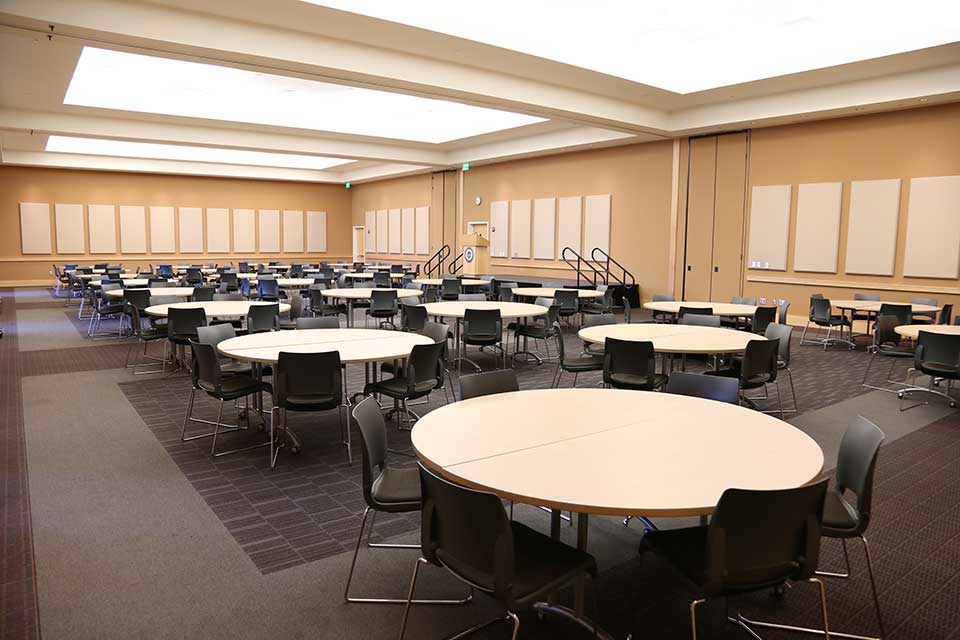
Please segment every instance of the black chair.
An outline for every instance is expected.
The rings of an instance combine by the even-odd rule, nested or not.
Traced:
[[[692,637],[697,638],[697,608],[709,599],[777,588],[787,581],[810,581],[818,586],[825,631],[828,627],[825,585],[815,575],[819,558],[824,502],[828,481],[824,480],[798,488],[779,490],[757,490],[727,489],[721,496],[708,526],[647,531],[639,551],[656,553],[675,566],[699,591],[689,606]],[[787,628],[777,624],[753,621],[738,613],[727,619],[757,637],[752,627]]]
[[[184,277],[184,281],[187,286],[195,286],[203,284],[203,277],[202,273],[200,269],[192,268],[188,268]]]
[[[862,321],[866,322],[869,330],[870,323],[874,320],[875,314],[868,312],[854,310],[851,315],[851,322]],[[882,297],[878,294],[853,293],[853,300],[858,301],[880,301]]]
[[[865,552],[867,570],[881,638],[886,637],[881,611],[870,550],[864,535],[869,525],[872,512],[872,500],[874,473],[879,452],[885,437],[882,431],[873,423],[862,416],[858,416],[845,432],[840,445],[837,462],[834,486],[826,492],[822,526],[822,537],[841,539],[846,569],[845,573],[817,571],[818,576],[846,579],[850,577],[851,572],[847,546],[847,539],[860,538]],[[853,504],[844,495],[849,491],[857,498]]]
[[[604,314],[613,313],[613,289],[606,284],[599,284],[596,289],[603,292],[603,297],[586,300],[580,304],[580,310],[582,314]]]
[[[926,374],[929,378],[928,388],[916,387],[909,387],[898,392],[901,403],[901,411],[926,403],[915,404],[909,407],[903,407],[902,401],[907,394],[924,393],[936,395],[948,400],[951,408],[956,408],[957,402],[950,394],[953,381],[960,379],[960,335],[941,334],[921,330],[916,344],[913,372]],[[934,387],[941,380],[946,380],[946,391],[940,391]]]
[[[782,420],[784,415],[782,399],[777,379],[778,369],[779,339],[762,340],[758,339],[748,341],[742,360],[734,360],[731,367],[717,370],[708,371],[705,375],[715,375],[738,378],[743,402],[752,408],[757,408],[753,400],[742,394],[743,391],[760,388],[764,388],[769,384],[775,384],[780,416]]]
[[[449,301],[458,300],[461,290],[461,284],[458,278],[444,277],[441,281],[440,297],[442,300]]]
[[[450,337],[449,326],[443,323],[428,321],[419,333],[443,346],[441,357],[438,363],[437,385],[435,389],[443,388],[446,403],[451,402],[450,393],[453,392],[453,400],[457,399],[452,387],[452,381],[447,365],[448,348],[447,343]],[[381,364],[381,372],[393,375],[405,375],[405,370],[402,362],[394,362],[388,361]],[[408,405],[426,403],[426,399],[419,403],[409,402]],[[448,386],[448,382],[451,390],[448,393]]]
[[[671,373],[665,389],[667,393],[703,398],[733,404],[739,404],[739,383],[736,379],[679,371]]]
[[[532,321],[517,324],[514,331],[514,357],[521,353],[520,344],[520,339],[542,340],[546,351],[546,358],[550,359],[549,343],[559,319],[559,305],[551,304],[547,307],[547,314],[533,318]],[[527,351],[525,353],[533,357],[539,365],[545,360],[535,353]]]
[[[782,300],[778,305],[778,322],[783,325],[788,325],[788,312],[790,305],[790,301]]]
[[[399,311],[398,294],[397,290],[390,289],[386,290],[375,289],[371,291],[370,305],[366,310],[366,317],[380,320],[379,327],[382,328],[386,325],[395,330],[394,318]]]
[[[793,399],[793,409],[787,409],[783,411],[794,413],[799,411],[798,397],[795,388],[790,367],[791,357],[791,350],[793,327],[785,324],[775,323],[768,325],[764,335],[769,339],[775,339],[779,340],[777,359],[778,370],[786,371]]]
[[[940,312],[938,320],[938,324],[943,325],[948,325],[951,323],[952,315],[953,303],[949,303],[943,305]]]
[[[212,286],[200,286],[194,288],[191,298],[194,302],[201,301],[212,301],[214,296],[217,292],[217,288]]]
[[[936,323],[937,319],[937,311],[931,311],[929,312],[918,312],[913,314],[913,323]],[[926,297],[911,298],[911,304],[916,304],[932,306],[939,306],[937,299]]]
[[[295,328],[299,330],[320,329],[333,329],[340,328],[340,323],[338,317],[330,317],[318,316],[316,317],[300,317],[295,319]]]
[[[125,367],[132,368],[135,375],[145,374],[162,373],[162,369],[138,370],[142,367],[149,365],[150,363],[130,359],[135,348],[142,345],[143,349],[141,356],[143,360],[150,358],[147,353],[148,345],[153,342],[166,339],[167,335],[167,329],[165,325],[144,327],[141,316],[141,307],[129,300],[127,306],[130,315],[133,341],[129,345],[125,360]]]
[[[271,413],[271,434],[270,467],[274,468],[282,443],[278,444],[275,429],[279,417],[284,435],[293,441],[292,452],[297,453],[301,450],[299,441],[288,425],[287,412],[322,412],[338,410],[342,442],[347,447],[348,462],[352,464],[351,434],[348,422],[344,420],[343,408],[347,407],[340,356],[338,351],[306,353],[297,353],[280,351],[273,376],[274,392]]]
[[[583,318],[583,323],[582,328],[586,328],[594,326],[612,325],[617,323],[616,318],[611,312],[606,314],[600,314],[588,315]],[[604,345],[599,343],[590,343],[584,340],[582,355],[590,355],[602,357],[604,352]]]
[[[714,315],[712,307],[690,307],[681,305],[679,308],[678,317],[679,319],[683,319],[687,315]]]
[[[323,287],[323,285],[311,285],[309,292],[310,299],[309,308],[314,315],[325,316],[334,316],[347,313],[346,305],[331,303],[331,298],[324,297],[323,292],[325,288],[314,288],[317,287]]]
[[[661,323],[672,323],[674,320],[673,314],[660,311],[653,311],[652,314],[654,322]],[[652,301],[655,302],[668,302],[675,301],[675,297],[670,294],[654,294]]]
[[[498,300],[502,302],[510,302],[514,301],[513,289],[519,288],[518,282],[500,282],[498,288]]]
[[[388,465],[387,458],[389,453],[386,428],[382,412],[375,398],[366,398],[353,409],[352,414],[359,428],[362,460],[362,484],[365,507],[344,592],[344,601],[354,603],[379,604],[402,604],[408,601],[404,598],[362,597],[350,596],[350,589],[368,518],[373,511],[368,536],[367,548],[420,549],[420,544],[370,543],[378,512],[391,513],[413,513],[422,508],[419,472],[418,467],[401,467]],[[440,600],[436,599],[414,600],[413,604],[464,604],[470,601],[473,593],[471,588],[470,595],[460,600]]]
[[[764,336],[767,326],[774,322],[776,318],[777,310],[777,306],[759,306],[756,310],[751,322],[751,332]]]
[[[891,316],[895,318],[897,322],[897,326],[910,324],[912,321],[911,316],[912,308],[910,304],[882,303],[877,316]]]
[[[892,379],[894,369],[898,360],[912,359],[914,355],[914,350],[912,346],[903,344],[902,337],[895,332],[896,327],[903,324],[902,318],[882,313],[876,319],[874,326],[874,334],[872,348],[872,355],[865,371],[862,386],[868,388],[884,391],[893,392],[892,389],[868,383],[870,372],[877,357],[890,358],[890,367],[886,377],[887,383],[900,384]],[[905,305],[909,316],[909,305]]]
[[[744,320],[740,317],[731,317],[733,318],[722,319],[722,326],[740,329],[745,328]],[[731,297],[731,304],[755,306],[757,305],[756,298],[752,297],[738,296]]]
[[[278,282],[272,278],[258,278],[257,284],[258,292],[258,297],[261,301],[274,302],[278,302],[280,298],[280,292]]]
[[[688,313],[680,316],[678,323],[679,325],[700,326],[718,328],[722,327],[722,320],[720,316],[716,315],[711,315],[699,313]]]
[[[236,272],[222,272],[220,281],[222,285],[226,285],[226,292],[228,293],[236,291],[239,289],[239,280]]]
[[[603,369],[603,381],[606,386],[621,389],[652,391],[661,387],[667,380],[667,376],[656,373],[656,355],[652,341],[644,341],[624,340],[607,337],[604,344]]]
[[[422,331],[428,320],[428,315],[425,307],[417,304],[408,304],[404,303],[400,305],[401,315],[401,326],[402,330],[416,332]]]
[[[569,318],[576,315],[580,312],[579,297],[579,292],[575,290],[557,289],[554,293],[554,304],[559,305],[559,315],[561,319],[565,318]]]
[[[471,374],[460,377],[460,396],[461,400],[500,393],[519,391],[519,385],[516,374],[512,369],[504,369]]]
[[[593,556],[554,540],[524,525],[510,520],[499,497],[461,487],[440,478],[420,466],[422,496],[421,537],[422,556],[415,565],[399,635],[400,640],[404,638],[420,569],[425,563],[443,567],[455,577],[472,587],[490,595],[508,611],[505,619],[513,622],[513,639],[518,637],[520,622],[516,612],[530,606],[582,577],[597,577],[597,565]],[[461,638],[471,632],[489,626],[493,621],[472,628],[456,636]]]
[[[822,297],[811,296],[809,317],[800,339],[800,344],[822,344],[825,350],[830,344],[841,342],[848,345],[852,349],[856,347],[852,341],[843,339],[843,328],[852,329],[851,321],[845,315],[832,313],[832,304],[830,300]],[[811,324],[818,326],[818,336],[820,330],[827,327],[827,333],[825,337],[812,340],[806,340],[807,331]],[[839,329],[839,338],[833,338],[832,333],[835,328]]]
[[[247,334],[251,334],[272,331],[276,328],[276,324],[279,317],[279,303],[272,304],[251,304],[248,309],[245,325]]]
[[[106,280],[101,280],[99,294],[94,286],[89,288],[88,292],[91,314],[88,326],[88,335],[94,339],[105,338],[118,338],[122,337],[123,323],[119,323],[117,332],[101,332],[100,327],[103,317],[110,317],[116,318],[122,316],[124,312],[124,303],[122,298],[112,298],[105,295],[107,291],[119,290],[123,287],[118,283],[111,283]]]
[[[504,367],[506,367],[506,352],[502,345],[503,326],[499,309],[477,309],[467,308],[464,313],[461,337],[462,349],[465,353],[467,345],[482,347],[496,347],[500,349],[503,355]],[[482,371],[481,367],[461,353],[458,362],[458,374],[463,361],[473,364],[477,372]]]
[[[213,294],[213,301],[244,301],[244,298],[242,294],[238,292],[226,293],[218,293]]]
[[[244,278],[240,280],[240,291],[243,296],[247,299],[254,299],[253,286],[250,278]]]
[[[559,387],[563,373],[574,373],[574,379],[573,386],[576,387],[579,373],[600,372],[604,370],[604,359],[596,356],[579,356],[575,358],[566,358],[564,340],[558,321],[554,326],[554,337],[557,353],[557,366],[551,384],[551,388]]]
[[[401,427],[400,414],[404,413],[408,429],[411,425],[409,416],[414,415],[408,408],[408,401],[426,397],[435,389],[442,387],[445,368],[442,360],[446,344],[437,342],[432,344],[414,346],[403,370],[391,378],[365,384],[364,395],[376,394],[385,395],[394,400],[393,412],[398,429]]]
[[[240,425],[226,425],[222,422],[224,402],[246,398],[246,416],[249,421],[249,396],[258,393],[271,391],[271,387],[268,383],[257,380],[250,375],[241,373],[223,374],[221,370],[221,363],[215,345],[189,340],[193,356],[192,378],[193,382],[181,433],[181,440],[185,442],[207,437],[211,437],[211,455],[217,457],[269,445],[272,442],[264,442],[236,449],[220,452],[216,451],[217,438],[221,432],[227,433],[247,429]],[[220,401],[216,421],[209,421],[192,416],[196,394],[201,391]],[[186,436],[186,429],[189,422],[199,422],[213,425],[214,431]],[[171,324],[175,323],[171,317]]]
[[[377,270],[373,274],[373,283],[375,287],[384,288],[391,288],[391,275],[387,272]]]
[[[168,341],[165,347],[163,357],[164,365],[161,373],[166,374],[167,346],[171,347],[178,362],[182,364],[184,360],[183,355],[177,355],[177,352],[184,351],[194,341],[198,338],[197,328],[207,324],[206,315],[202,308],[187,308],[169,307],[167,315],[167,335]],[[171,374],[180,369],[180,365]]]

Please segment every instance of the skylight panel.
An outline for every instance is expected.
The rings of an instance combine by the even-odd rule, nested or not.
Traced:
[[[96,48],[87,46],[82,51],[63,104],[137,112],[296,128],[429,143],[441,143],[541,122],[542,118],[453,102],[256,72],[228,67]]]
[[[352,161],[347,159],[297,154],[291,154],[196,146],[60,136],[49,136],[45,150],[52,152],[147,159],[154,159],[240,165],[318,170],[323,170]]]

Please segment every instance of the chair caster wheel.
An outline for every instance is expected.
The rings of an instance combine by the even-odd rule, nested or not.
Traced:
[[[265,427],[264,424],[260,423],[259,425],[258,423],[257,430],[259,432],[263,432],[265,431]]]
[[[904,394],[901,392],[896,395],[898,395],[898,399],[902,400],[904,398]]]
[[[949,406],[952,408],[956,408],[958,403],[951,401]]]
[[[295,454],[299,454],[301,452],[301,448],[299,446],[295,446],[291,448],[291,453]]]
[[[776,585],[772,590],[772,595],[777,598],[784,598],[786,591],[784,584]]]
[[[536,611],[536,615],[538,622],[542,622],[545,618],[545,614],[544,614],[543,610],[539,609]]]

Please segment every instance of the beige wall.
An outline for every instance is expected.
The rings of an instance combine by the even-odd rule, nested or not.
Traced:
[[[436,215],[435,211],[436,207],[432,205],[432,190],[433,173],[354,185],[350,191],[352,196],[352,225],[357,226],[365,226],[365,212],[388,209],[414,208],[424,206],[430,206],[431,228],[430,238],[431,254],[439,248],[442,235],[441,228],[435,222]],[[383,260],[416,264],[427,259],[430,255],[421,255],[378,253],[375,247],[366,247],[366,256],[373,260]]]
[[[749,186],[787,184],[793,185],[787,271],[779,272],[746,269],[744,295],[789,299],[793,304],[791,315],[803,316],[810,293],[821,292],[834,299],[851,298],[855,291],[882,293],[885,300],[908,300],[913,297],[935,297],[941,302],[960,303],[960,280],[904,277],[903,266],[910,181],[914,177],[960,175],[960,104],[948,105],[771,128],[757,129],[752,132],[749,162]],[[900,178],[902,182],[895,271],[893,276],[848,275],[844,272],[851,180]],[[793,267],[796,230],[797,184],[836,181],[843,183],[838,270],[836,274],[794,272]]]
[[[113,172],[29,168],[0,166],[0,222],[4,230],[0,235],[0,285],[48,282],[51,263],[107,261],[132,266],[150,263],[199,260],[224,262],[233,257],[227,254],[171,254],[21,255],[19,226],[19,202],[51,203],[51,224],[53,228],[53,203],[134,205],[152,205],[268,209],[319,210],[327,212],[327,254],[245,254],[241,257],[305,259],[338,259],[351,256],[350,217],[351,194],[340,185],[160,175]]]
[[[463,215],[461,231],[465,233],[467,222],[489,220],[490,203],[503,200],[611,194],[611,255],[632,272],[641,288],[641,296],[645,299],[668,286],[672,266],[670,253],[673,155],[673,141],[663,141],[473,167],[463,174]],[[561,260],[491,258],[491,273],[570,278],[572,271]],[[474,201],[479,194],[483,203],[478,207]]]

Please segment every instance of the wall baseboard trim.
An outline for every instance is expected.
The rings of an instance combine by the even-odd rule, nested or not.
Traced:
[[[960,295],[960,288],[955,286],[915,285],[907,283],[880,283],[845,281],[837,281],[797,278],[769,276],[762,276],[748,275],[746,279],[749,282],[780,284],[834,288],[885,291],[896,291],[926,293],[934,293],[948,295]]]

